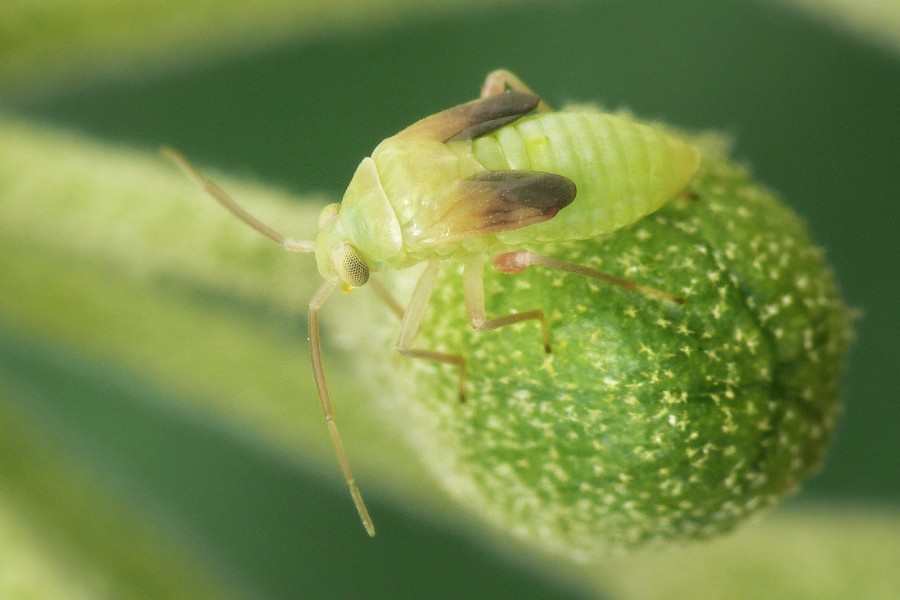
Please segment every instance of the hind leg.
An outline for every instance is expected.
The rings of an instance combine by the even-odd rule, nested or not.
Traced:
[[[514,91],[523,92],[536,95],[531,88],[524,83],[520,78],[511,72],[505,69],[498,69],[488,74],[482,86],[480,97],[485,98],[499,94],[508,91]],[[542,100],[536,109],[539,112],[548,112],[552,111],[551,107]]]

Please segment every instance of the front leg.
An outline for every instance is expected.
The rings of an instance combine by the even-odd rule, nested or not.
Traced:
[[[435,361],[459,367],[458,395],[461,402],[465,400],[465,377],[466,365],[465,360],[461,355],[428,350],[416,349],[411,347],[427,308],[436,280],[440,264],[436,261],[431,261],[421,275],[412,294],[409,305],[404,314],[396,344],[397,350],[404,356]]]
[[[504,69],[498,69],[488,74],[482,86],[480,97],[485,98],[493,96],[509,91],[523,92],[536,95],[520,78],[508,70]],[[545,102],[541,100],[536,109],[539,112],[552,112],[551,107]]]
[[[337,280],[325,280],[309,302],[308,323],[312,366],[315,382],[326,423],[339,464],[351,493],[352,498],[365,528],[369,536],[375,536],[374,526],[360,492],[354,476],[340,435],[335,420],[335,416],[326,381],[322,358],[319,319],[318,313],[338,284]]]

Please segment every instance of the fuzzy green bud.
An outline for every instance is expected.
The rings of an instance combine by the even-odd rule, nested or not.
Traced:
[[[493,331],[472,331],[465,314],[462,281],[457,269],[445,267],[414,347],[462,354],[467,359],[467,401],[458,401],[455,368],[422,360],[392,358],[396,389],[388,409],[441,486],[476,515],[523,540],[577,560],[661,541],[704,537],[724,531],[792,491],[819,466],[831,438],[839,410],[839,372],[851,336],[848,313],[820,250],[813,245],[801,221],[781,202],[720,153],[706,147],[699,172],[686,191],[657,213],[601,239],[536,247],[535,252],[610,273],[686,298],[683,305],[566,273],[533,266],[521,275],[506,275],[485,268],[486,307],[489,318],[540,307],[545,312],[552,337],[553,353],[545,355],[537,322],[530,321]],[[396,320],[385,331],[396,336]]]

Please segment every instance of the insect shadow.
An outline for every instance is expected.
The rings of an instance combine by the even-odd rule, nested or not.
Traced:
[[[252,216],[216,184],[204,178],[186,159],[172,149],[163,150],[187,175],[244,222],[290,252],[314,253],[323,282],[310,300],[308,321],[313,373],[325,419],[337,458],[366,531],[373,536],[375,529],[352,472],[336,423],[322,362],[319,311],[337,286],[346,291],[368,284],[401,320],[396,348],[402,355],[449,364],[459,369],[458,395],[465,400],[466,359],[462,355],[412,347],[443,261],[462,261],[465,307],[472,327],[486,331],[529,320],[539,322],[545,352],[552,352],[551,337],[543,310],[536,308],[493,318],[486,317],[482,270],[487,257],[498,271],[515,275],[534,265],[590,277],[669,302],[682,303],[682,298],[627,279],[531,252],[527,247],[546,242],[587,239],[613,232],[654,212],[682,191],[699,166],[699,153],[692,145],[672,134],[628,118],[589,109],[554,111],[511,72],[499,69],[486,76],[480,98],[424,118],[380,143],[359,165],[340,203],[330,204],[320,214],[316,240],[289,239]],[[407,267],[422,262],[426,263],[405,309],[370,273]]]

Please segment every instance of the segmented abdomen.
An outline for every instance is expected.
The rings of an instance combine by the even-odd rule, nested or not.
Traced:
[[[526,117],[475,140],[471,148],[477,160],[488,170],[514,169],[551,172],[563,175],[575,182],[577,190],[576,200],[550,221],[518,230],[496,234],[501,241],[514,245],[530,242],[589,238],[611,232],[638,220],[660,208],[686,185],[697,169],[700,160],[697,150],[686,142],[662,130],[635,122],[624,117],[592,111],[565,111],[538,114]]]

